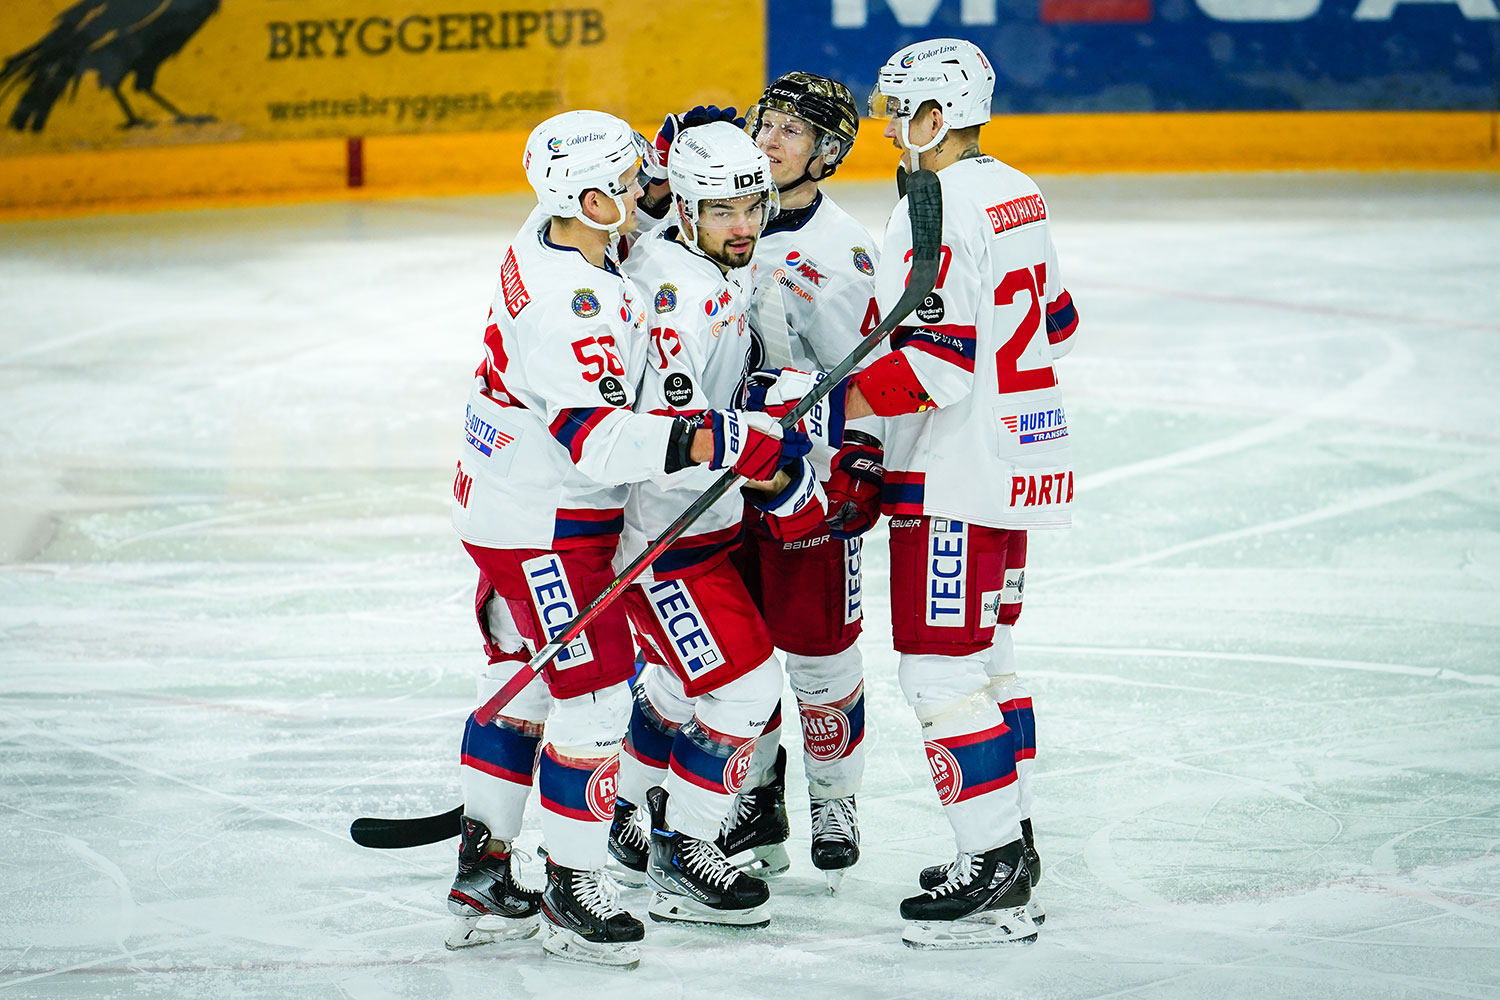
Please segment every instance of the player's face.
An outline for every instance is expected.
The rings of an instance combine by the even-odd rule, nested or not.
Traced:
[[[816,129],[800,118],[772,110],[764,110],[754,138],[759,147],[771,161],[773,182],[781,189],[797,182],[813,159],[816,142]]]
[[[705,254],[725,267],[734,268],[746,266],[750,262],[766,217],[767,194],[763,192],[730,199],[708,199],[699,203],[697,234],[697,244]]]
[[[638,180],[638,166],[632,166],[618,177],[615,187],[618,191],[623,189],[619,197],[624,210],[624,215],[616,228],[619,233],[624,234],[635,231],[638,227],[636,204],[642,193]],[[596,220],[604,225],[615,225],[617,212],[612,200],[601,192],[598,199]]]
[[[922,146],[931,141],[942,124],[941,111],[934,109],[930,109],[911,118],[908,133],[908,137],[912,146]],[[903,119],[899,117],[892,117],[887,122],[883,133],[897,149],[906,152],[901,140],[901,126]]]

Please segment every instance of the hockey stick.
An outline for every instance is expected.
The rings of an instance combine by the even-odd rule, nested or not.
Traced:
[[[794,426],[922,303],[936,285],[943,217],[940,181],[934,172],[922,170],[907,175],[907,195],[913,242],[912,266],[905,289],[890,311],[860,344],[779,421],[784,430]],[[728,469],[568,624],[562,627],[502,688],[474,713],[478,725],[488,724],[537,674],[560,653],[704,512],[729,490],[741,476]],[[411,819],[361,819],[355,823],[379,824],[362,829],[376,829],[387,846],[399,846],[403,831],[429,831],[434,823],[447,823],[451,813]],[[448,837],[459,833],[454,822]]]
[[[388,819],[362,816],[352,822],[349,836],[360,846],[377,849],[393,849],[420,846],[447,840],[459,834],[463,805],[444,813],[425,817],[402,819]]]

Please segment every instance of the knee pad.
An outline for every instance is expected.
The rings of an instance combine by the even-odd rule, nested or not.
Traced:
[[[917,653],[901,653],[898,676],[903,693],[919,719],[924,721],[958,709],[968,700],[983,695],[989,680],[985,667],[989,661],[984,653],[957,656]]]
[[[780,661],[774,655],[745,674],[698,697],[694,714],[712,728],[738,736],[757,736],[765,729],[780,702],[784,681]]]
[[[862,682],[862,658],[856,645],[829,656],[809,656],[787,653],[786,669],[793,690],[800,702],[816,704],[830,704],[847,699]]]
[[[578,759],[595,759],[611,757],[619,752],[631,710],[632,698],[629,686],[622,682],[592,693],[572,698],[557,699],[547,725],[548,742],[561,754]]]

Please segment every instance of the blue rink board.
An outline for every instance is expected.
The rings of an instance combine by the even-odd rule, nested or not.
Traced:
[[[1045,7],[1039,0],[768,0],[768,68],[771,78],[794,68],[819,72],[849,84],[862,106],[881,62],[900,47],[927,38],[949,36],[971,39],[991,57],[998,75],[994,108],[997,113],[1183,110],[1500,110],[1500,22],[1496,0],[1391,4],[1391,0],[1103,0],[1054,0]],[[1133,9],[1137,23],[1077,20]],[[1298,17],[1290,21],[1221,19],[1225,17]]]

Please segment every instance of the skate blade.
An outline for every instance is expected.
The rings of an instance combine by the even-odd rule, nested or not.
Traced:
[[[1034,924],[1039,927],[1044,924],[1046,917],[1045,907],[1037,897],[1033,890],[1033,896],[1027,907],[1027,912]]]
[[[676,922],[738,927],[766,927],[771,922],[766,904],[742,910],[727,910],[715,909],[689,897],[655,890],[648,911],[651,918],[658,922]]]
[[[476,915],[454,917],[451,921],[445,939],[445,947],[449,950],[455,950],[503,941],[528,939],[537,933],[540,922],[537,916],[511,919]]]
[[[563,961],[629,970],[639,967],[641,955],[637,945],[626,942],[607,944],[590,942],[574,932],[556,926],[544,921],[542,925],[543,937],[542,948],[547,955]]]
[[[832,896],[837,896],[842,884],[847,869],[838,869],[836,870],[825,870],[823,873],[827,879],[829,894]]]
[[[641,888],[647,885],[647,877],[644,871],[637,871],[620,863],[612,856],[601,870],[620,886],[628,888]]]
[[[783,844],[773,844],[743,850],[727,858],[729,863],[750,876],[761,879],[765,879],[783,874],[790,868],[790,858]]]
[[[903,944],[913,949],[953,950],[1004,945],[1035,943],[1038,936],[1035,925],[1027,913],[1026,906],[1010,909],[984,911],[953,921],[909,921],[902,936]]]

